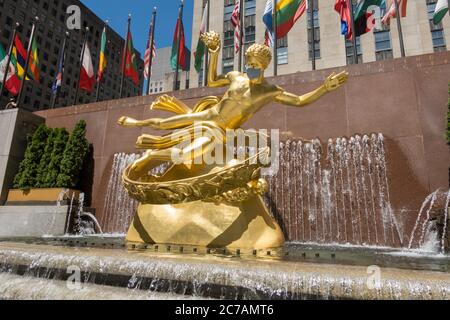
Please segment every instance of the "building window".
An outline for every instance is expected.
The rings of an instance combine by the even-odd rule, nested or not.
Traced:
[[[345,40],[346,52],[347,65],[354,64],[353,51],[353,41],[351,40]],[[360,37],[356,37],[356,44],[357,50],[358,62],[362,64],[363,60],[361,45]]]
[[[383,30],[381,31],[374,31],[376,60],[378,60],[376,61],[391,59],[393,58],[393,54],[390,35],[390,31],[388,30]]]
[[[230,60],[223,60],[223,72],[221,73],[226,74],[230,72],[233,71],[234,65],[234,60],[232,59],[228,59]]]
[[[435,9],[437,1],[438,0],[427,0],[427,11],[432,39],[433,48],[435,52],[446,51],[446,46],[443,27],[442,22],[438,24],[434,24],[433,20],[433,16]]]
[[[311,61],[312,57],[312,47],[313,49],[312,42],[312,34],[311,29],[313,25],[314,33],[314,47],[315,59],[320,59],[320,32],[319,15],[319,11],[318,0],[313,0],[314,2],[314,10],[312,14],[312,18],[310,12],[308,12],[307,17],[308,38],[309,54],[309,58]]]
[[[280,39],[277,39],[277,64],[279,65],[288,64],[288,40],[287,36],[284,37]]]

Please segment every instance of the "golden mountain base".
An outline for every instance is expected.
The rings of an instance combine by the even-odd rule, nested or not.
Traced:
[[[198,201],[173,205],[140,205],[127,234],[126,241],[133,243],[186,245],[213,248],[244,249],[257,250],[279,248],[283,246],[285,241],[281,229],[277,223],[270,215],[261,197],[255,195],[236,205]]]

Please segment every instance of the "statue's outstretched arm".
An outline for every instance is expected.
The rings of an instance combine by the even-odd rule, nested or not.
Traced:
[[[208,48],[210,55],[209,65],[208,70],[208,87],[220,87],[229,85],[230,83],[229,79],[224,75],[219,75],[217,74],[219,55],[220,50],[221,46],[220,38],[219,34],[213,31],[212,31],[202,34],[201,39],[205,44]]]
[[[304,95],[300,96],[284,91],[276,97],[276,101],[283,104],[293,106],[304,106],[314,102],[327,93],[331,91],[335,90],[341,86],[347,81],[348,77],[348,73],[344,71],[338,74],[333,73],[326,79],[324,84],[315,90]]]

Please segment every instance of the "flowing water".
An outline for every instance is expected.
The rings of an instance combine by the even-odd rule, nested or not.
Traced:
[[[273,214],[280,223],[289,241],[324,243],[349,243],[363,245],[393,246],[401,242],[391,207],[387,174],[387,168],[383,134],[375,134],[346,138],[330,139],[325,147],[318,138],[312,141],[289,140],[280,144],[280,170],[276,176],[268,177],[270,188],[266,199]]]

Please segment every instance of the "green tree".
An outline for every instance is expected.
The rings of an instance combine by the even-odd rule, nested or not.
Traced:
[[[52,152],[56,134],[56,129],[53,129],[49,128],[49,133],[45,147],[37,169],[37,173],[35,186],[39,188],[43,188],[47,187],[44,181],[46,176],[47,170],[47,168],[50,162],[51,158],[51,154]]]
[[[60,167],[60,171],[58,175],[56,186],[59,187],[73,188],[77,187],[80,178],[79,176],[89,148],[89,144],[85,136],[86,134],[86,124],[84,120],[80,120],[76,125],[75,128],[70,136],[67,144],[65,148]]]
[[[36,180],[38,167],[46,145],[49,134],[49,129],[42,123],[37,129],[32,136],[27,137],[28,142],[23,161],[20,163],[19,171],[14,180],[14,187],[19,189],[26,190],[32,188],[36,186]]]
[[[43,186],[48,188],[52,188],[57,186],[57,179],[60,172],[60,167],[64,152],[69,138],[69,134],[66,129],[62,128],[55,130],[56,132],[53,144],[53,148],[51,152],[50,158],[45,175],[43,181]]]

